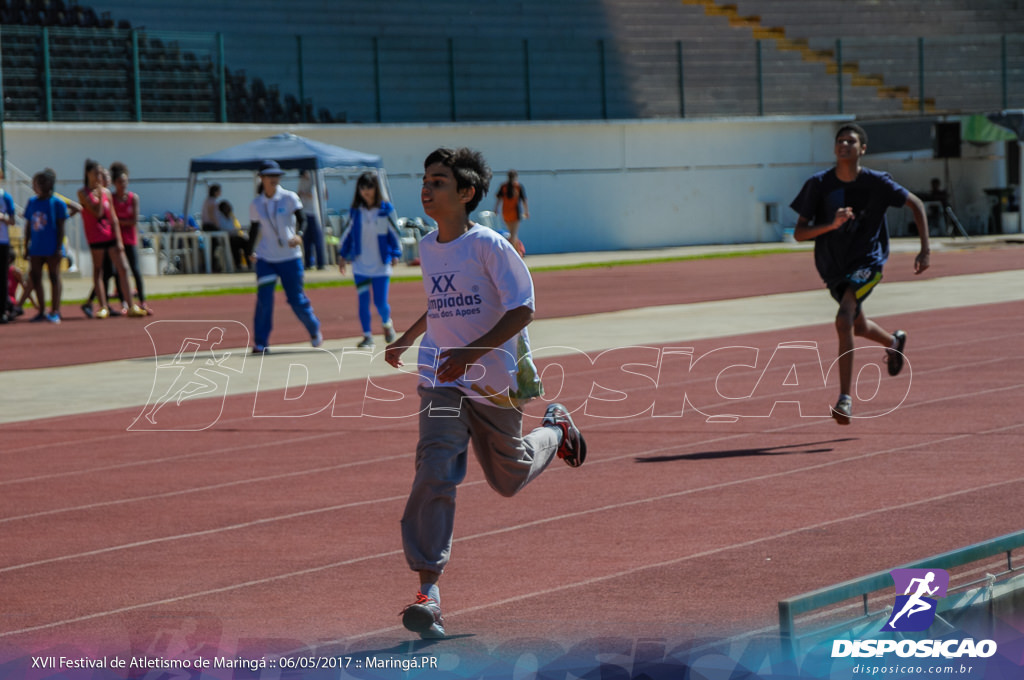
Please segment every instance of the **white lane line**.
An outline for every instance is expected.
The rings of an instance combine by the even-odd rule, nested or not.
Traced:
[[[662,495],[657,497],[634,500],[541,519],[470,535],[456,539],[459,543],[503,534],[570,518],[620,509],[753,482],[768,480],[811,470],[815,470],[895,452],[936,445],[973,436],[998,433],[1024,426],[1024,422],[975,433],[963,434],[886,449],[797,469],[755,476]],[[521,600],[622,577],[648,569],[654,569],[753,545],[807,531],[867,517],[889,511],[903,509],[1023,481],[1023,477],[987,484],[901,504],[883,507],[782,532],[665,561],[644,565],[615,573],[585,580],[455,612],[466,613]],[[219,594],[304,576],[376,559],[392,557],[403,553],[400,549],[355,558],[221,587],[63,620],[0,633],[0,638],[72,624],[112,615]],[[358,636],[352,639],[380,633],[376,631]]]
[[[262,483],[326,472],[385,461],[391,461],[409,457],[405,452],[393,455],[323,467],[231,481],[218,484],[193,487],[155,494],[103,501],[0,518],[0,524],[67,513],[175,497],[250,484]],[[86,470],[15,480],[7,483],[46,480],[62,476],[102,472],[154,463],[167,462],[260,447],[265,444],[249,444],[236,447],[229,447],[151,461],[142,461]],[[748,431],[702,440],[683,445],[677,444],[640,453],[633,453],[599,459],[595,464],[604,464],[635,456],[690,447],[698,443],[703,445],[752,436]],[[907,408],[924,406],[952,399],[971,398],[1009,389],[1013,390],[1024,386],[1014,385],[972,393],[948,396],[911,404]],[[781,432],[806,426],[817,425],[827,419],[819,418],[767,430],[763,433]],[[272,444],[304,442],[337,435],[333,432],[297,438]],[[619,419],[606,419],[587,426],[589,430],[619,425]],[[957,364],[957,368],[1002,362],[1005,358],[997,357],[966,364]],[[943,367],[930,372],[944,372],[952,367]],[[820,388],[809,388],[801,392],[814,391]],[[769,394],[759,398],[770,398],[777,395]],[[387,429],[386,425],[373,430]],[[791,395],[796,393],[791,390],[785,393]],[[722,406],[724,402],[711,406]]]
[[[1010,480],[1005,480],[902,504],[884,507],[791,529],[766,536],[640,566],[551,588],[539,590],[481,605],[451,612],[449,616],[463,615],[516,602],[609,581],[649,570],[667,567],[737,549],[741,549],[805,532],[857,520],[892,511],[905,509],[1018,483],[1024,481],[1023,477]],[[365,561],[392,557],[402,554],[401,549],[370,555],[231,585],[128,606],[4,632],[0,632],[0,638],[40,631],[168,604],[236,591],[241,589],[319,573]],[[399,629],[398,626],[352,636],[348,639],[359,639]],[[500,530],[457,539],[464,541],[504,532]]]

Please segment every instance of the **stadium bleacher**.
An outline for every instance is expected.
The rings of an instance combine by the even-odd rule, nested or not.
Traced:
[[[395,0],[386,6],[335,0],[327,12],[317,0],[295,0],[285,5],[257,0],[242,12],[225,0],[181,0],[170,13],[163,4],[108,0],[97,5],[70,0],[0,0],[5,107],[8,120],[74,120],[219,122],[411,122],[496,120],[653,118],[694,116],[943,113],[964,113],[1024,105],[1024,15],[1013,0],[831,0],[810,4],[797,0],[567,0],[558,3],[530,0],[502,3],[445,0],[425,10],[416,0]]]

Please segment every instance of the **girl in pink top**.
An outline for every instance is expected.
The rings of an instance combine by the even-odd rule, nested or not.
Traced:
[[[117,217],[121,232],[126,258],[133,276],[135,284],[135,291],[139,300],[139,306],[145,310],[148,315],[152,313],[145,301],[144,286],[138,260],[138,238],[137,225],[139,213],[139,199],[138,195],[128,190],[129,176],[127,168],[123,163],[115,162],[110,167],[112,182],[114,187],[113,200],[114,211]]]
[[[103,277],[103,255],[108,255],[114,267],[124,296],[123,303],[130,316],[147,316],[146,311],[133,303],[131,289],[128,285],[127,274],[128,267],[120,227],[112,206],[113,202],[111,192],[103,186],[102,168],[97,161],[88,158],[85,163],[85,184],[78,192],[79,202],[82,206],[82,215],[86,238],[89,243],[92,258],[94,287],[101,307],[96,314],[97,318],[108,318],[110,313]]]

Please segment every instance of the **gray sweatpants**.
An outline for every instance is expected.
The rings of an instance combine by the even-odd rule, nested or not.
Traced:
[[[425,570],[441,573],[449,560],[454,530],[456,487],[465,478],[470,439],[489,486],[505,497],[513,496],[543,471],[555,456],[560,442],[560,431],[553,427],[539,427],[523,437],[522,430],[522,414],[519,410],[494,407],[466,397],[456,388],[427,386],[418,387],[422,410],[419,417],[420,438],[417,446],[414,481],[401,522],[404,550],[410,568],[415,571]]]

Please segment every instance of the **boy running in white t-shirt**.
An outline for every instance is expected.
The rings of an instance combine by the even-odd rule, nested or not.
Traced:
[[[487,192],[492,174],[479,151],[441,148],[426,157],[421,199],[425,212],[439,225],[419,243],[428,310],[396,341],[387,347],[385,358],[391,366],[402,367],[401,355],[422,335],[418,362],[421,406],[414,482],[401,523],[404,549],[409,566],[420,575],[420,586],[416,601],[404,608],[403,625],[423,638],[445,637],[437,582],[450,557],[454,527],[456,486],[465,478],[470,440],[489,485],[504,497],[513,496],[541,473],[556,455],[575,468],[586,458],[586,443],[564,406],[554,403],[547,408],[541,427],[523,436],[521,405],[543,393],[532,359],[526,327],[534,317],[534,286],[526,265],[510,243],[494,231],[470,221],[469,216]]]

